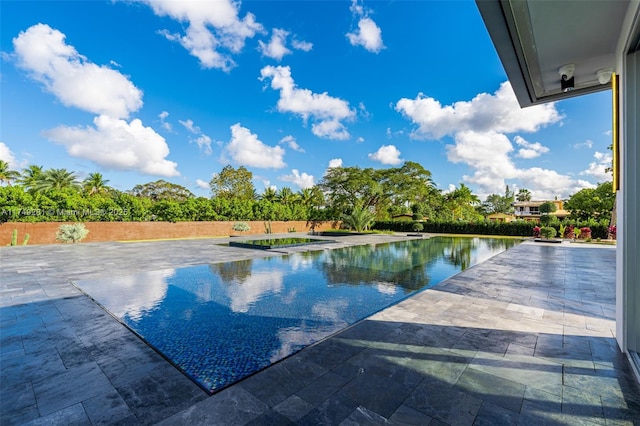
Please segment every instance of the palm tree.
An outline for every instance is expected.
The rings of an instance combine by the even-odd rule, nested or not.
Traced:
[[[521,190],[520,188],[516,196],[516,200],[520,202],[532,201],[531,200],[532,196],[530,191],[528,189],[522,188]]]
[[[291,189],[292,188],[286,187],[282,187],[279,192],[278,190],[277,196],[277,200],[281,203],[285,205],[291,204],[296,201],[296,196]]]
[[[43,180],[43,167],[36,165],[29,165],[28,167],[22,170],[20,178],[19,177],[18,182],[24,186],[29,192],[33,192],[35,187],[42,178]]]
[[[356,206],[350,214],[343,217],[343,224],[349,228],[353,229],[357,232],[361,232],[368,229],[369,225],[374,221],[375,215],[367,208],[361,208],[360,206]]]
[[[321,206],[324,201],[324,195],[321,189],[317,186],[312,186],[314,187],[302,189],[297,195],[302,204],[309,209]]]
[[[0,160],[0,183],[6,184],[11,187],[11,182],[16,180],[20,176],[19,172],[10,169],[10,166],[8,162],[4,160]]]
[[[106,185],[109,180],[105,180],[101,173],[95,172],[96,173],[91,173],[86,177],[82,183],[84,190],[90,195],[97,193],[105,192],[109,190],[109,187]]]
[[[65,169],[47,169],[43,174],[41,178],[34,188],[35,192],[44,192],[49,190],[69,188],[73,189],[77,189],[79,186],[74,172],[70,172]]]
[[[459,213],[460,217],[463,217],[465,211],[480,203],[479,197],[471,192],[470,188],[462,183],[461,182],[460,187],[445,195],[445,201],[450,206],[452,213],[452,218],[456,220],[456,213]]]
[[[277,199],[277,191],[272,187],[267,187],[259,198],[266,201],[273,202]]]

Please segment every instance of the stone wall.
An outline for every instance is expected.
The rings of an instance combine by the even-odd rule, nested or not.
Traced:
[[[265,235],[265,221],[247,221],[251,229],[245,232],[232,231],[233,224],[238,221],[217,221],[214,222],[86,222],[85,226],[90,232],[82,242],[124,241],[182,238],[228,237],[232,235]],[[11,241],[13,230],[18,229],[18,245],[21,245],[26,234],[30,235],[28,245],[43,244],[54,244],[59,243],[55,238],[57,230],[62,223],[58,222],[27,223],[17,222],[7,222],[0,225],[0,246],[8,245]],[[309,232],[314,223],[305,221],[271,221],[271,229],[273,233],[286,233],[293,229],[297,232]],[[315,230],[319,231],[338,227],[340,223],[332,222],[315,222]]]

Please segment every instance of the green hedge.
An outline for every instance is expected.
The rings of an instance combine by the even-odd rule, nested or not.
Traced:
[[[518,221],[504,223],[506,222],[485,221],[473,222],[451,221],[425,221],[427,222],[420,222],[424,225],[423,232],[430,233],[465,234],[494,235],[532,237],[533,235],[533,228],[541,225],[530,222]],[[372,229],[381,230],[388,230],[398,232],[413,232],[413,221],[378,221],[373,224]],[[588,222],[566,222],[565,225],[573,224],[575,226],[581,227],[588,226],[592,232],[592,238],[599,238],[606,239],[608,235],[608,225],[590,221]],[[549,225],[554,228],[559,232],[559,224]]]

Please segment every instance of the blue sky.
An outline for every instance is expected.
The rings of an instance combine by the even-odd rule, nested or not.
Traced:
[[[603,170],[610,163],[611,91],[520,110],[474,1],[244,1],[145,1],[1,1],[0,157],[17,169],[33,164],[76,171],[79,178],[100,171],[115,189],[130,190],[134,185],[162,179],[183,185],[198,195],[209,196],[208,181],[227,164],[247,167],[253,174],[256,191],[287,186],[296,191],[319,182],[328,168],[340,165],[378,168],[399,167],[406,160],[422,163],[442,191],[464,183],[480,196],[504,192],[504,185],[532,190],[535,199],[567,197],[578,190],[609,179]]]

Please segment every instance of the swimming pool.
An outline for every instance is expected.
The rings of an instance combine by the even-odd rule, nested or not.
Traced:
[[[515,239],[461,238],[440,237],[427,240],[414,240],[293,254],[289,255],[147,272],[130,276],[80,281],[74,284],[121,321],[207,391],[215,392],[367,317],[419,291],[434,285],[464,269],[519,243]]]

